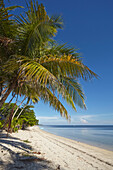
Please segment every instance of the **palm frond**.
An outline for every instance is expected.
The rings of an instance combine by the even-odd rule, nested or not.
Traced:
[[[21,14],[12,19],[12,14],[8,13],[12,10],[21,6],[14,6],[6,8],[2,0],[0,2],[0,65],[2,66],[0,69],[0,84],[1,92],[6,86],[8,93],[4,93],[5,99],[6,99],[10,92],[14,93],[15,95],[26,96],[27,98],[27,104],[31,101],[37,103],[40,97],[44,102],[47,102],[58,111],[60,112],[63,117],[69,118],[67,111],[59,100],[59,95],[76,111],[76,104],[82,108],[86,108],[84,101],[85,100],[85,96],[78,80],[81,78],[85,80],[90,79],[94,77],[98,78],[97,74],[92,71],[85,65],[83,63],[82,59],[76,49],[71,47],[66,44],[59,45],[55,42],[53,37],[56,35],[58,29],[62,29],[63,25],[62,17],[58,16],[48,16],[48,15],[43,4],[38,4],[38,1],[31,0],[27,5],[27,11],[23,14]],[[3,104],[4,100],[1,100],[0,106]]]
[[[46,56],[42,61],[42,57],[40,60],[41,60],[40,63],[41,64],[49,70],[51,70],[51,71],[53,74],[58,76],[60,74],[66,76],[75,78],[79,78],[81,77],[85,80],[86,80],[90,79],[94,77],[98,77],[97,74],[92,71],[86,66],[82,63],[81,59],[80,59],[77,57],[73,58],[75,57],[72,55],[64,55],[66,54],[59,56],[55,56],[51,55],[48,57]],[[48,64],[49,63],[51,64]]]
[[[52,17],[50,18],[47,14],[44,6],[42,5],[44,4],[39,5],[34,3],[34,5],[32,1],[31,2],[28,10],[26,13],[26,17],[21,15],[16,17],[17,22],[19,25],[18,30],[18,34],[19,42],[21,42],[20,46],[21,45],[23,45],[23,50],[24,54],[28,53],[30,50],[35,48],[36,44],[42,44],[45,42],[50,40],[56,33],[58,28],[62,27],[61,17]]]
[[[6,8],[3,1],[0,3],[0,36],[2,37],[13,38],[13,37],[15,30],[15,25],[12,19],[13,14],[9,14],[9,10],[10,11],[16,8],[24,8],[21,6],[11,6]]]
[[[85,100],[85,96],[83,92],[83,90],[81,86],[78,82],[78,81],[73,79],[73,78],[66,77],[62,77],[61,80],[66,89],[72,98],[72,99],[76,105],[77,105],[81,108],[85,108],[86,110],[86,106],[84,100]]]
[[[21,70],[19,74],[23,77],[23,73],[25,78],[26,77],[27,80],[30,80],[35,81],[36,84],[39,83],[45,87],[48,87],[48,85],[51,90],[52,88],[52,91],[58,91],[58,93],[62,95],[62,96],[67,102],[68,103],[72,106],[72,107],[76,112],[76,108],[73,101],[72,97],[72,93],[68,93],[70,92],[66,89],[65,84],[64,84],[56,77],[49,71],[41,65],[40,64],[36,62],[31,60],[31,61],[28,62],[23,64],[22,66],[21,64]]]
[[[49,103],[50,107],[52,106],[53,108],[59,112],[60,112],[61,116],[66,118],[66,119],[70,120],[70,117],[66,109],[60,101],[59,99],[58,101],[58,99],[48,88],[42,87],[41,92],[41,98],[45,103]]]

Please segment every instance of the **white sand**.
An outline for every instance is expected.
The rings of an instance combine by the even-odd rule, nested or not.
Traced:
[[[41,170],[46,169],[53,170],[57,169],[74,170],[113,170],[113,152],[102,149],[95,147],[89,145],[65,138],[61,137],[51,134],[39,129],[38,127],[32,127],[27,130],[23,131],[21,130],[17,133],[12,133],[10,138],[6,138],[3,134],[0,140],[0,170],[14,169],[15,170],[20,169],[25,170],[23,169],[30,170]],[[23,140],[28,140],[30,143],[23,142]],[[32,147],[32,150],[30,150],[30,147]]]

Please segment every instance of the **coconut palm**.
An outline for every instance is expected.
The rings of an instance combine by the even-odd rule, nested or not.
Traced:
[[[10,18],[14,15],[10,14],[9,15],[9,10],[10,11],[20,6],[13,6],[5,8],[5,6],[3,0],[1,0],[0,3],[0,100],[4,101],[1,103],[5,103],[4,102],[9,94],[10,94],[10,85],[12,81],[12,77],[15,77],[11,74],[7,74],[3,69],[4,64],[7,62],[13,53],[15,48],[15,42],[16,30],[16,26],[15,22]]]
[[[32,0],[28,5],[28,9],[24,15],[16,16],[16,19],[13,21],[7,20],[14,26],[13,29],[14,30],[8,38],[11,40],[7,49],[7,55],[4,52],[3,54],[7,56],[7,60],[3,62],[3,68],[0,74],[2,81],[1,87],[4,89],[7,89],[2,98],[0,102],[0,108],[8,96],[12,92],[16,92],[25,95],[27,98],[28,96],[26,91],[22,92],[24,88],[29,87],[35,90],[35,96],[37,96],[46,102],[49,102],[50,106],[52,106],[60,112],[62,116],[65,116],[68,120],[69,116],[65,108],[59,99],[59,95],[64,99],[71,105],[74,110],[76,110],[75,104],[79,105],[82,108],[86,108],[84,100],[85,99],[83,91],[78,81],[81,78],[85,80],[91,79],[93,77],[97,77],[97,75],[86,66],[83,63],[76,49],[70,47],[65,44],[59,45],[55,42],[53,38],[56,34],[58,29],[60,29],[64,26],[62,20],[60,16],[54,17],[55,16],[49,17],[47,14],[43,5],[43,4],[39,5],[37,1],[35,4]],[[4,73],[2,77],[3,71]],[[3,47],[4,50],[4,44]]]

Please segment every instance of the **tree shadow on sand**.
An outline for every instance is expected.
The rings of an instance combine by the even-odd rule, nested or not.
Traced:
[[[0,133],[0,154],[2,155],[0,159],[0,170],[19,170],[17,169],[26,170],[45,170],[43,169],[54,170],[58,168],[50,162],[44,159],[42,155],[41,157],[41,152],[39,156],[38,153],[32,151],[32,150],[31,146],[27,144],[22,141],[21,142],[18,138],[14,138],[9,135],[7,139],[6,134],[2,133],[1,135]],[[4,159],[8,159],[7,155],[9,155],[11,159],[11,161],[4,161]],[[20,149],[18,150],[20,151],[16,152],[12,149],[12,147],[18,149],[16,150]],[[33,154],[34,153],[36,154]]]

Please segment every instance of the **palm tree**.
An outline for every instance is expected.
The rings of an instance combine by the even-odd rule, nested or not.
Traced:
[[[35,108],[33,107],[35,106],[29,105],[26,103],[20,110],[19,114],[17,115],[16,119],[18,119],[23,112],[23,111],[26,112],[24,111],[29,112],[30,107],[31,108]]]
[[[0,107],[2,106],[8,96],[11,92],[15,92],[23,95],[28,96],[25,90],[24,95],[21,89],[23,89],[29,86],[31,89],[35,89],[35,96],[39,97],[46,102],[49,102],[50,106],[52,106],[60,112],[62,116],[64,116],[69,120],[69,116],[65,108],[59,99],[59,95],[69,103],[76,112],[76,108],[75,104],[79,105],[82,108],[87,108],[84,101],[85,97],[81,86],[77,80],[81,78],[85,80],[91,79],[93,77],[97,77],[97,75],[86,66],[83,63],[76,49],[66,46],[67,44],[59,45],[55,42],[53,38],[56,34],[58,29],[60,29],[64,26],[62,20],[60,16],[56,17],[49,17],[46,12],[43,4],[39,5],[37,1],[35,3],[31,0],[30,5],[28,3],[28,9],[24,15],[16,16],[16,20],[10,21],[8,17],[8,22],[11,23],[11,30],[13,30],[9,36],[7,33],[6,37],[10,38],[10,42],[7,48],[7,55],[3,52],[7,59],[6,61],[2,61],[3,67],[0,73],[0,76],[2,80],[2,84],[1,85],[2,89],[7,88],[7,89],[0,101]],[[2,43],[2,47],[4,50],[4,46]],[[2,7],[7,11],[6,8]],[[8,16],[8,11],[6,16]],[[2,38],[6,35],[4,34]],[[2,75],[3,71],[5,73]]]
[[[4,65],[14,53],[13,53],[15,50],[15,44],[16,28],[17,28],[15,22],[10,18],[14,15],[10,14],[9,15],[9,10],[10,11],[20,6],[13,6],[5,8],[4,1],[2,0],[0,2],[0,97],[1,95],[0,100],[1,101],[0,108],[5,101],[7,97],[10,93],[12,88],[13,88],[13,84],[12,77],[14,77],[14,75],[10,74],[8,74],[5,72],[3,67]]]

